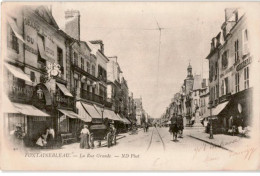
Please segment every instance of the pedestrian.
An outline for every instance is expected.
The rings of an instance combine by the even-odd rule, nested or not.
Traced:
[[[19,125],[16,125],[16,129],[12,132],[10,133],[13,135],[13,139],[15,148],[21,148],[19,149],[23,148],[24,144],[23,143],[23,139],[25,135],[25,133],[23,133],[21,125],[17,124]]]
[[[81,130],[80,139],[81,137],[80,144],[80,148],[85,149],[89,149],[90,145],[89,147],[89,141],[90,133],[87,125],[84,125],[83,129]]]
[[[49,127],[48,130],[48,134],[47,138],[48,146],[49,148],[53,148],[55,144],[55,132],[53,128]]]

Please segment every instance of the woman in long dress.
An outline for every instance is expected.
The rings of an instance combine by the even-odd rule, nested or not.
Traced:
[[[80,148],[85,149],[89,149],[89,139],[90,133],[87,125],[84,125],[84,127],[81,131],[81,137],[80,144]]]

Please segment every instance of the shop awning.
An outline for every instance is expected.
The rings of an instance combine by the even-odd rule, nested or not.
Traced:
[[[16,110],[17,111],[22,114],[30,116],[39,116],[48,117],[51,116],[46,113],[42,111],[31,105],[16,103],[12,103],[14,107]]]
[[[230,101],[227,101],[223,103],[217,105],[217,107],[213,108],[212,111],[212,116],[217,116],[220,112],[221,114],[221,112],[226,106],[229,102]]]
[[[29,76],[24,73],[20,68],[13,66],[7,63],[4,63],[5,67],[16,77],[20,79],[22,79],[29,82],[32,82],[29,77]]]
[[[38,36],[37,40],[37,44],[39,52],[41,57],[47,61],[48,61],[52,63],[56,62],[55,61],[55,60],[49,57],[45,54],[44,44],[42,38]]]
[[[13,18],[8,16],[7,19],[8,22],[10,26],[16,37],[24,43],[25,43],[25,42],[22,35],[21,30],[20,31],[17,25],[17,24]]]
[[[85,122],[91,122],[92,120],[91,116],[87,113],[89,112],[86,112],[85,108],[83,106],[80,101],[77,101],[76,103],[76,107],[78,110],[78,115],[81,120]]]
[[[109,111],[110,113],[112,118],[114,119],[112,120],[118,121],[122,121],[123,123],[123,120],[116,115],[114,111],[110,110]]]
[[[79,115],[72,111],[68,110],[58,109],[59,111],[70,118],[76,119],[77,118],[81,119]]]
[[[110,112],[110,110],[106,109],[104,109],[103,117],[104,119],[107,118],[111,120],[115,120]]]
[[[100,115],[99,113],[95,108],[94,106],[83,102],[81,102],[81,103],[84,108],[88,113],[91,117],[91,118],[102,119],[101,113]]]
[[[13,105],[7,96],[3,93],[2,95],[2,99],[1,104],[2,102],[2,107],[3,113],[19,113]]]
[[[118,114],[116,115],[118,116],[122,119],[125,124],[131,124],[131,122],[125,118],[121,116]]]
[[[58,83],[56,83],[59,88],[63,93],[65,96],[73,97],[73,96],[65,86],[65,85]]]

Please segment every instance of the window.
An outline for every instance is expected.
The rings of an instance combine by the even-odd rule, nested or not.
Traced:
[[[16,51],[16,53],[19,53],[19,46],[18,39],[12,29],[10,27],[10,36],[9,43],[9,47]]]
[[[218,64],[219,63],[215,62],[215,81],[217,79],[218,73]]]
[[[248,33],[247,29],[246,29],[242,31],[242,35],[243,45],[243,55],[244,55],[248,54],[249,50],[248,45]]]
[[[81,56],[81,69],[85,70],[84,69],[84,60]]]
[[[58,59],[57,57],[58,63],[60,66],[61,75],[62,74],[64,74],[63,57],[63,52],[61,48],[57,47],[57,55]]]
[[[92,65],[92,75],[95,76],[95,65]]]
[[[211,69],[209,71],[209,79],[211,83],[213,80],[214,73],[213,72],[213,66],[211,66]]]
[[[225,90],[224,89],[225,86],[224,83],[225,85],[224,80],[222,80],[221,87],[221,95],[224,95]]]
[[[224,80],[224,93],[227,94],[229,93],[229,81],[227,76]]]
[[[228,59],[229,55],[228,50],[226,51],[222,54],[222,67],[223,69],[227,67],[228,65]]]
[[[239,73],[236,73],[235,76],[235,85],[236,93],[239,92]]]
[[[30,78],[32,82],[35,82],[36,81],[35,74],[32,70],[30,73]]]
[[[197,105],[197,99],[194,100],[194,105]]]
[[[240,41],[236,40],[234,46],[235,44],[234,48],[235,46],[235,62],[236,64],[239,60],[239,42]]]
[[[74,53],[74,63],[77,67],[78,65],[78,55],[75,51]]]
[[[249,88],[249,67],[245,67],[247,68],[244,68],[244,88],[247,89]]]
[[[90,73],[90,64],[91,63],[87,62],[87,72]]]

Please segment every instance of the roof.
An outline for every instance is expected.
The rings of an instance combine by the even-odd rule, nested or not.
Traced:
[[[193,90],[196,90],[201,89],[201,85],[202,81],[201,75],[195,75],[194,78]]]

